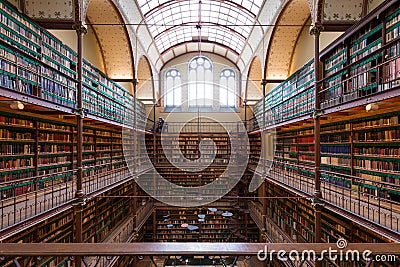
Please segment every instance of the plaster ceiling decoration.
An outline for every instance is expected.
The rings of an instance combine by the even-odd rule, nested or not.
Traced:
[[[132,51],[129,45],[130,42],[123,26],[117,25],[95,25],[98,24],[119,24],[123,23],[116,9],[110,1],[106,0],[91,0],[87,12],[87,23],[93,24],[93,27],[96,33],[102,52],[107,75],[113,79],[133,79],[133,64],[131,55]]]
[[[272,37],[272,43],[270,43],[267,59],[267,64],[266,79],[285,79],[288,77],[292,54],[298,37],[302,29],[304,24],[310,16],[310,10],[306,0],[292,0],[288,4],[281,14]],[[294,26],[287,26],[289,25],[296,25]],[[286,25],[284,26],[278,26],[280,25]]]
[[[383,0],[368,0],[368,13],[375,9],[377,7],[385,1]]]
[[[141,99],[153,99],[153,93],[154,89],[153,85],[153,81],[152,77],[153,77],[150,66],[150,64],[146,57],[142,56],[144,57],[141,57],[138,64],[137,77],[139,81],[137,88],[136,98]]]
[[[74,19],[74,1],[70,0],[66,1],[32,0],[25,0],[25,13],[32,18],[38,20],[69,20],[69,21]]]
[[[262,91],[261,80],[263,75],[262,72],[262,66],[260,58],[256,57],[252,60],[250,67],[250,68],[247,79],[246,92],[246,99],[254,100],[255,99],[259,99],[263,96]]]
[[[323,16],[323,21],[357,21],[361,19],[362,15],[363,4],[363,0],[327,0],[324,5]]]

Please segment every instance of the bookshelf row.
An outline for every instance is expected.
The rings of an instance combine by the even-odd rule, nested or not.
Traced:
[[[341,173],[351,175],[371,181],[378,181],[382,187],[378,190],[386,191],[385,195],[393,200],[400,199],[400,192],[392,189],[392,185],[396,186],[400,185],[400,151],[399,132],[400,126],[398,124],[400,113],[398,111],[349,120],[345,120],[321,125],[321,169],[323,170]],[[283,164],[304,165],[314,166],[315,153],[313,128],[298,128],[294,129],[282,130],[277,133],[276,144],[275,162]],[[367,183],[361,186],[361,190],[372,195],[377,195],[378,185],[371,185]],[[350,187],[352,181],[349,179],[346,186]],[[277,168],[283,165],[277,164]]]
[[[35,191],[34,177],[45,176],[38,185],[41,189],[48,184],[52,185],[72,180],[72,173],[76,168],[76,144],[77,140],[76,125],[55,118],[37,117],[33,115],[20,112],[9,113],[5,111],[0,111],[0,183],[1,199],[29,192]],[[121,129],[110,127],[104,127],[85,125],[83,133],[83,157],[84,177],[92,175],[93,171],[99,172],[101,167],[106,171],[110,168],[118,168],[125,163]],[[25,182],[18,183],[17,190],[10,185],[22,178]]]
[[[257,227],[250,217],[242,211],[228,207],[218,207],[218,202],[215,202],[213,207],[189,208],[158,207],[155,212],[153,218],[147,222],[145,227],[147,242],[154,240],[161,242],[257,242],[259,237],[259,231]]]
[[[235,152],[231,152],[231,137],[227,134],[217,133],[219,134],[207,133],[186,133],[176,134],[162,133],[164,134],[146,135],[146,146],[148,153],[156,164],[166,164],[188,162],[192,161],[194,164],[198,161],[202,163],[209,163],[227,165],[230,159],[236,156]]]
[[[293,242],[303,243],[306,242],[313,242],[314,238],[314,209],[310,201],[301,197],[297,198],[294,194],[272,183],[266,187],[266,196],[270,198],[266,201],[267,209],[267,216],[282,230],[290,237]],[[344,238],[349,242],[356,243],[361,242],[365,243],[382,242],[388,242],[389,240],[352,222],[350,219],[339,216],[324,208],[322,215],[322,238],[324,242],[330,243],[334,243],[340,238]]]
[[[107,198],[107,196],[120,195],[132,196],[134,191],[134,182],[130,181],[111,190],[101,195],[102,197],[88,200],[83,212],[83,242],[103,242],[108,235],[114,231],[128,214],[132,213],[132,208],[137,200],[133,198]],[[74,213],[72,209],[69,209],[40,223],[6,239],[2,242],[13,243],[27,243],[36,242],[34,243],[45,242],[70,243],[74,242]],[[69,266],[73,264],[73,260],[69,257],[53,257],[49,258],[45,257],[25,257],[27,258],[18,257],[18,262],[23,266]],[[0,261],[0,266],[15,266],[12,257],[3,257]]]
[[[77,108],[77,91],[77,54],[71,49],[47,31],[31,21],[6,2],[0,0],[0,38],[0,87],[23,94],[40,98],[57,105],[73,108]],[[143,129],[146,120],[144,104],[135,99],[130,92],[108,78],[88,61],[83,60],[83,107],[86,113],[120,123],[132,126],[134,122],[134,114],[136,113],[137,122]]]
[[[400,12],[398,5],[394,4],[393,6],[385,10],[378,9],[374,11],[377,16],[371,16],[372,19],[361,21],[342,35],[339,40],[321,52],[322,72],[322,85],[319,90],[320,108],[325,109],[388,90],[400,87],[400,41],[399,34],[400,24],[399,20]],[[315,80],[313,59],[282,83],[267,93],[264,99],[259,100],[254,107],[254,115],[257,123],[256,127],[262,128],[305,115],[311,115],[315,101],[314,90]],[[373,19],[378,16],[384,18],[381,20]],[[357,27],[357,31],[352,30]]]
[[[299,116],[305,115],[310,113],[313,107],[314,100],[313,91],[313,87],[315,79],[313,65],[314,60],[311,60],[303,67],[292,75],[284,82],[273,89],[262,99],[255,104],[253,111],[259,127],[263,126],[265,121],[265,125],[272,125],[279,122]],[[263,114],[264,104],[265,106],[265,118],[264,118]]]

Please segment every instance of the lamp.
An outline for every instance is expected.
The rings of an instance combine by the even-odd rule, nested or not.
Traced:
[[[367,104],[365,108],[367,112],[374,110],[378,110],[379,108],[378,104],[374,103],[370,103],[368,104]]]
[[[14,101],[10,104],[10,108],[14,110],[23,110],[24,108],[24,104],[22,102],[18,101]]]

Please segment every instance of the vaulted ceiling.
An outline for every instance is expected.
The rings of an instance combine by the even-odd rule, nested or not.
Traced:
[[[55,25],[59,22],[72,24],[76,17],[75,11],[78,4],[86,14],[87,22],[93,24],[102,51],[107,73],[111,76],[132,76],[134,67],[138,65],[138,58],[144,55],[148,57],[153,73],[160,70],[166,62],[179,55],[194,51],[207,51],[224,56],[236,64],[241,71],[249,67],[254,56],[259,55],[264,69],[268,75],[274,78],[286,78],[289,70],[284,66],[290,63],[291,54],[303,24],[311,14],[312,21],[319,17],[324,24],[347,24],[355,22],[383,2],[383,0],[231,0],[148,0],[52,0],[9,0],[15,5],[25,11],[27,15],[47,26]],[[103,26],[95,24],[117,24],[120,26]],[[270,34],[261,46],[262,37]],[[292,23],[294,27],[278,27]],[[275,69],[270,69],[267,65],[273,65]],[[135,41],[138,46],[131,46]],[[277,27],[270,26],[277,23]]]

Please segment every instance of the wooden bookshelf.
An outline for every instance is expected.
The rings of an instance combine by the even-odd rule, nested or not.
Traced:
[[[367,18],[354,25],[333,43],[321,52],[322,72],[321,87],[319,91],[321,108],[333,112],[331,108],[346,103],[351,103],[369,96],[378,96],[388,90],[398,89],[400,84],[400,67],[399,8],[393,1],[391,6],[386,5],[373,11]],[[315,80],[313,59],[272,90],[254,106],[254,116],[257,121],[257,126],[261,128],[270,127],[294,119],[304,119],[303,115],[311,115],[314,107],[314,88]],[[265,125],[263,125],[264,116],[262,112],[265,112]],[[263,110],[265,102],[265,111]]]
[[[332,123],[322,124],[321,129],[321,169],[334,172],[351,175],[373,181],[383,182],[396,185],[400,184],[399,179],[400,163],[399,158],[400,144],[398,141],[400,137],[399,126],[399,112],[391,112],[378,115],[349,120],[345,120]],[[313,128],[304,128],[298,127],[294,130],[282,130],[277,133],[277,141],[275,157],[275,168],[279,169],[283,164],[296,165],[314,165],[314,137]],[[395,193],[390,186],[381,188],[381,194],[388,196],[390,195],[391,199],[398,199]],[[363,189],[367,192],[376,195],[377,187],[369,185]],[[347,187],[350,187],[351,180],[347,180]]]
[[[73,112],[76,108],[77,86],[76,68],[77,54],[45,29],[41,28],[21,14],[12,6],[4,1],[0,1],[1,8],[0,17],[1,35],[0,48],[0,65],[2,69],[0,73],[0,87],[15,92],[45,100],[46,106],[58,110]],[[86,113],[107,120],[111,123],[118,123],[133,126],[133,114],[136,113],[140,128],[144,129],[146,118],[144,105],[133,97],[128,91],[109,79],[101,72],[86,60],[83,60],[83,107]],[[132,110],[135,105],[137,110]]]
[[[265,98],[258,101],[254,107],[253,111],[258,124],[261,128],[276,124],[286,120],[305,115],[310,113],[314,103],[313,86],[315,79],[313,65],[313,59],[304,66],[293,74],[285,81],[270,91]],[[265,118],[265,124],[263,127],[263,121],[264,119],[263,114],[264,102],[266,115]]]
[[[162,207],[157,208],[154,218],[147,223],[144,229],[146,230],[145,237],[151,238],[151,231],[155,230],[156,240],[162,242],[253,242],[257,242],[259,234],[258,229],[250,217],[242,211],[228,206],[219,207],[217,201],[215,204],[217,211],[210,211],[208,207],[194,208]],[[199,227],[191,231],[185,224]],[[230,212],[233,214],[231,217],[223,216],[224,212]],[[204,216],[204,220],[200,219]]]
[[[266,192],[268,197],[273,197],[268,200],[267,211],[267,216],[282,230],[291,238],[292,242],[313,242],[314,234],[313,230],[314,224],[314,210],[309,200],[305,199],[295,199],[295,195],[278,186],[270,183]],[[324,210],[322,221],[322,225],[323,241],[332,243],[336,242],[338,238],[344,238],[350,242],[389,242],[389,240],[358,225],[350,220],[331,212],[328,210]],[[292,197],[290,198],[281,198],[283,197]]]
[[[130,196],[134,195],[134,182],[130,181],[96,197],[88,200],[83,212],[83,236],[84,242],[101,242],[111,233],[116,229],[123,220],[132,210],[134,198],[107,198],[107,196],[113,196],[117,195]],[[35,225],[27,230],[12,236],[2,242],[17,243],[40,242],[66,242],[70,243],[74,242],[74,225],[73,227],[74,216],[72,208]],[[18,258],[19,263],[25,266],[37,265],[40,266],[47,266],[46,263],[55,266],[65,264],[72,264],[72,260],[68,257],[44,258],[34,258]],[[1,266],[9,267],[14,266],[12,258],[7,257],[0,260]]]

